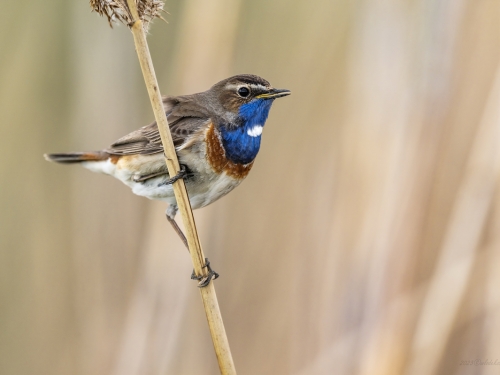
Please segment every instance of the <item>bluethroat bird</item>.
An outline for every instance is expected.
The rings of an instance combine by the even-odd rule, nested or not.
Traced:
[[[273,88],[268,81],[255,75],[243,74],[228,78],[216,84],[207,91],[190,95],[165,97],[163,101],[174,143],[181,166],[181,172],[176,176],[170,177],[165,163],[162,144],[156,123],[152,123],[121,138],[106,149],[100,151],[46,154],[45,158],[50,161],[69,164],[78,163],[89,170],[110,175],[118,179],[130,187],[135,194],[152,199],[166,201],[169,205],[166,213],[169,221],[187,246],[186,239],[174,220],[177,210],[172,183],[182,177],[185,181],[192,208],[197,209],[208,205],[227,194],[240,184],[250,171],[260,148],[262,131],[274,99],[289,95],[289,90]]]

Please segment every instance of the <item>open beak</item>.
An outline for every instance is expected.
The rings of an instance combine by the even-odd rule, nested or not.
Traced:
[[[257,96],[257,98],[268,99],[273,99],[286,96],[291,94],[291,91],[286,89],[275,89],[273,88],[268,92]]]

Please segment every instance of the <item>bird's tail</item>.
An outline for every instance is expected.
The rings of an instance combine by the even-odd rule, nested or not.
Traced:
[[[68,164],[73,163],[77,163],[89,161],[101,161],[105,160],[110,156],[107,152],[103,151],[97,151],[93,152],[82,152],[62,153],[48,154],[44,154],[45,159],[49,161]]]

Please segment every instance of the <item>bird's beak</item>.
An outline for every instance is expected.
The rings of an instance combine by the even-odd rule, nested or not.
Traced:
[[[275,88],[271,89],[270,88],[269,92],[259,95],[255,98],[268,99],[273,99],[286,96],[291,94],[291,91],[286,89],[273,89]]]

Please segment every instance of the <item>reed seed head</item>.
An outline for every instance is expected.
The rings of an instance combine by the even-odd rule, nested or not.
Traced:
[[[93,11],[97,12],[99,15],[107,17],[110,26],[113,27],[113,22],[120,22],[128,26],[133,22],[133,17],[127,4],[127,0],[90,0],[90,5]],[[135,0],[137,7],[139,16],[144,25],[145,30],[147,31],[152,20],[157,17],[162,19],[161,14],[164,5],[162,0]]]

